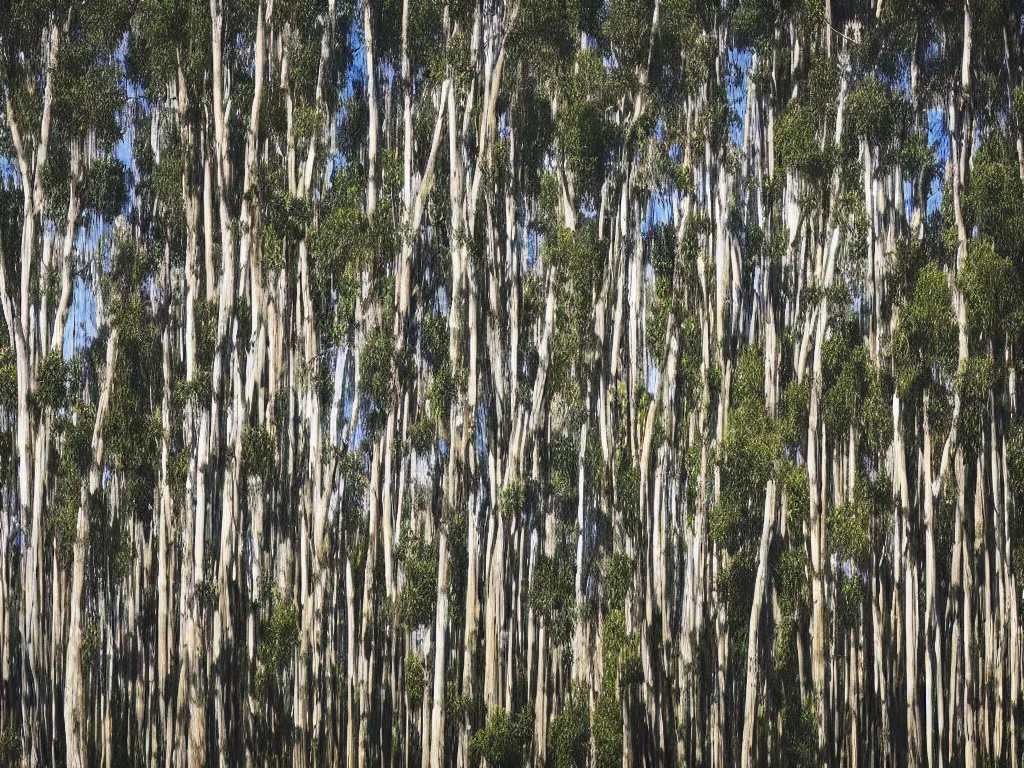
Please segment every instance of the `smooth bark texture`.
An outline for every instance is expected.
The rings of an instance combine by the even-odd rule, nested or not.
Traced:
[[[1024,10],[1015,4],[629,0],[143,0],[139,3],[18,1],[0,14],[0,765],[690,766],[1002,766],[1021,762],[1024,439],[1017,379],[1024,339]]]

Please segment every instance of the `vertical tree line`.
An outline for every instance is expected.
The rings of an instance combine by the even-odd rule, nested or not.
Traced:
[[[1017,766],[1024,760],[1024,420],[1017,376],[1024,339],[1024,4],[984,0],[6,0],[0,17],[0,766],[524,766]]]

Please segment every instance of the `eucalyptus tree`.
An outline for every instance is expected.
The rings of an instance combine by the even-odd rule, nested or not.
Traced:
[[[1024,462],[1017,387],[1024,265],[1021,9],[1012,3],[641,0],[144,0],[141,4],[12,3],[2,25],[0,444],[0,627],[0,764],[697,765],[1016,765],[1021,753],[1020,503]]]

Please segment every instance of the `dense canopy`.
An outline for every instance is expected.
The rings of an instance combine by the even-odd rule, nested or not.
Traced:
[[[140,766],[762,766],[1019,766],[1024,760],[1024,399],[1017,387],[1024,349],[1024,2],[992,0],[5,0],[0,13],[0,766]]]

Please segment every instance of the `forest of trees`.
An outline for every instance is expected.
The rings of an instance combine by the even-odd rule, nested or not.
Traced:
[[[1024,763],[1024,396],[1017,389],[1024,348],[1024,1],[968,0],[2,0],[0,21],[0,766],[480,766],[997,767]]]

